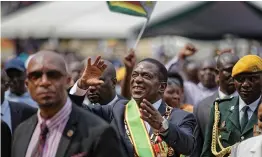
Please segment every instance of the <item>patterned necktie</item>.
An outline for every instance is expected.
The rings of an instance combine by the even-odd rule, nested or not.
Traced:
[[[241,119],[241,131],[243,132],[248,122],[248,114],[249,106],[245,105],[247,106],[244,106],[242,110],[243,110],[244,113]]]
[[[40,134],[38,142],[35,148],[35,152],[34,150],[35,153],[32,154],[32,157],[42,157],[42,155],[45,144],[48,131],[48,128],[46,124],[45,123],[44,121],[40,126],[41,131]]]

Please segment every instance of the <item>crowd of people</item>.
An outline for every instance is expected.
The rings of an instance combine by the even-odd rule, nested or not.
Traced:
[[[123,60],[125,67],[125,76],[119,81],[116,70],[111,62],[100,57],[86,59],[81,62],[76,62],[68,65],[64,57],[55,52],[43,50],[35,53],[29,57],[25,64],[17,58],[12,59],[5,63],[1,73],[1,156],[6,157],[107,157],[186,157],[221,157],[225,156],[238,157],[262,157],[262,104],[261,100],[262,78],[262,59],[255,55],[246,55],[241,58],[229,50],[223,51],[215,58],[208,58],[199,63],[187,60],[188,57],[194,55],[198,50],[191,44],[187,44],[178,54],[165,65],[153,58],[146,58],[137,62],[135,51],[131,49],[128,54]],[[117,86],[121,86],[121,92],[117,92]]]

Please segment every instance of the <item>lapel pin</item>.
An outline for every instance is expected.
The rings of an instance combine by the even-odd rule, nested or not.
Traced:
[[[230,111],[234,110],[234,106],[231,106],[230,110],[232,110]]]
[[[72,137],[74,133],[74,131],[73,130],[69,130],[67,133],[68,138],[69,137]]]

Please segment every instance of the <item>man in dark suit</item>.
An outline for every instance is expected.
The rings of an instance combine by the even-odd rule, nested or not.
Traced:
[[[77,81],[77,82],[70,90],[71,93],[77,93],[77,95],[84,95],[83,97],[78,97],[77,99],[77,96],[71,95],[73,102],[75,99],[75,103],[81,105],[83,104],[83,100],[86,94],[87,97],[89,102],[88,101],[89,104],[84,103],[84,105],[110,105],[114,104],[120,100],[125,98],[121,96],[116,94],[116,90],[115,87],[117,83],[116,75],[116,71],[114,65],[110,62],[106,60],[103,60],[105,65],[107,66],[103,73],[99,79],[103,81],[102,85],[96,86],[92,86],[84,87],[83,85],[84,90],[77,88],[77,84],[81,84],[82,83]],[[86,66],[87,60],[85,60],[84,65],[86,65],[82,67],[83,71]],[[81,101],[82,98],[82,103]]]
[[[66,64],[62,56],[56,53],[48,51],[40,51],[31,58],[28,64],[26,83],[33,99],[38,103],[39,107],[38,113],[19,125],[14,135],[12,149],[12,157],[29,157],[33,156],[50,157],[64,157],[73,156],[82,157],[86,156],[99,157],[105,157],[109,155],[120,157],[124,156],[121,149],[118,144],[119,142],[114,129],[101,119],[89,112],[87,112],[73,104],[67,95],[66,86],[70,83],[71,79],[67,73]],[[105,68],[101,68],[102,72]]]
[[[36,113],[37,109],[30,106],[26,104],[13,102],[6,100],[4,95],[9,86],[8,85],[9,78],[4,70],[2,70],[1,73],[1,119],[6,122],[10,129],[11,133],[14,132],[14,131],[19,124],[30,117],[34,114]]]
[[[122,100],[113,105],[99,106],[89,107],[88,109],[109,122],[118,132],[123,144],[126,149],[126,154],[131,157],[137,156],[142,157],[149,157],[153,154],[157,154],[161,153],[173,157],[177,157],[181,154],[190,155],[194,150],[196,143],[193,133],[196,125],[196,120],[192,114],[179,109],[170,109],[162,99],[163,93],[166,87],[167,77],[167,70],[161,63],[153,59],[148,58],[140,61],[134,69],[131,76],[130,87],[132,97],[131,101]],[[91,65],[91,59],[80,79],[83,84],[78,84],[78,88],[82,88],[82,86],[97,85],[102,83],[99,77],[103,74],[98,66]],[[133,132],[131,122],[133,120],[129,120],[128,116],[132,107],[136,109],[132,118],[138,118],[136,122],[136,129],[140,129],[140,132]],[[139,141],[140,139],[134,136],[141,134],[140,138],[145,139],[144,141]],[[149,155],[142,154],[147,150],[153,153]],[[139,144],[144,145],[143,152]],[[154,141],[155,143],[145,142],[150,140]],[[154,150],[150,150],[152,143]],[[159,145],[163,146],[160,151]],[[139,107],[139,109],[135,107]]]
[[[231,146],[238,142],[242,141],[251,137],[253,137],[253,128],[257,123],[257,113],[258,107],[261,101],[261,84],[262,60],[259,56],[253,55],[248,55],[241,58],[234,66],[232,71],[232,75],[236,89],[240,96],[223,99],[219,99],[215,101],[211,108],[210,119],[206,129],[203,148],[201,156],[203,157],[220,156],[228,156],[230,152]]]
[[[235,54],[231,53],[223,53],[218,57],[217,62],[217,68],[219,72],[219,87],[218,91],[213,94],[212,96],[208,97],[201,101],[198,105],[194,106],[194,115],[195,115],[200,126],[201,136],[203,139],[205,135],[205,129],[208,124],[211,106],[217,98],[220,99],[230,98],[232,96],[238,96],[238,93],[237,93],[235,88],[233,79],[231,75],[233,66],[234,66],[239,59]]]
[[[217,60],[217,65],[219,80],[219,87],[217,91],[212,95],[206,98],[194,107],[193,112],[196,118],[198,123],[199,129],[197,135],[198,133],[197,139],[198,137],[198,154],[200,155],[202,151],[203,144],[205,135],[205,130],[207,126],[210,119],[210,113],[211,107],[215,100],[218,99],[223,99],[228,98],[232,96],[238,96],[238,94],[236,91],[234,84],[233,79],[231,75],[233,66],[234,66],[239,59],[235,54],[231,53],[224,53],[220,55],[219,56]]]

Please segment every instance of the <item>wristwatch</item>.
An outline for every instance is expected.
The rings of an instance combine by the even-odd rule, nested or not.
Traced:
[[[169,122],[165,119],[164,119],[161,124],[161,128],[159,130],[160,135],[162,133],[164,133],[168,130],[169,126]]]

